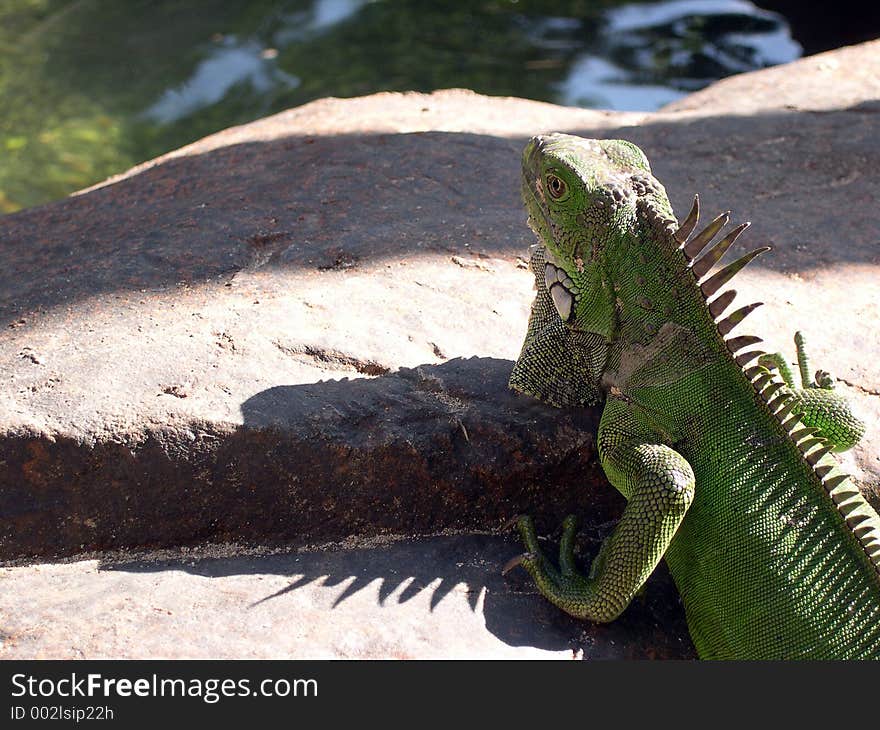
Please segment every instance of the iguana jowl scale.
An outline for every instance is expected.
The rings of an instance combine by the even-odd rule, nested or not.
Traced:
[[[558,134],[531,139],[523,154],[523,195],[538,242],[530,262],[538,287],[523,348],[510,379],[511,387],[560,407],[605,402],[598,435],[599,458],[610,481],[628,499],[624,513],[584,577],[576,571],[573,553],[575,520],[564,521],[558,568],[542,554],[530,518],[520,518],[517,525],[529,551],[511,562],[527,569],[546,598],[571,614],[599,622],[618,617],[664,555],[683,601],[690,633],[701,658],[880,658],[880,519],[828,452],[851,447],[864,430],[822,372],[810,383],[803,340],[796,337],[803,387],[797,389],[783,358],[753,348],[760,338],[729,334],[758,304],[749,304],[726,315],[736,292],[721,290],[738,271],[766,249],[757,249],[715,272],[711,271],[746,226],[739,226],[702,253],[729,221],[726,213],[693,236],[699,215],[698,202],[679,226],[662,185],[652,176],[647,158],[634,144],[619,140],[591,140]]]

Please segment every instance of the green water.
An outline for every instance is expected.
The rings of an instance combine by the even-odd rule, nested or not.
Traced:
[[[210,133],[325,96],[355,96],[383,90],[422,90],[463,86],[486,94],[518,96],[575,105],[650,110],[728,74],[791,60],[801,54],[782,19],[741,0],[675,0],[665,3],[557,1],[436,2],[343,0],[234,1],[55,0],[0,0],[0,214],[59,198]]]

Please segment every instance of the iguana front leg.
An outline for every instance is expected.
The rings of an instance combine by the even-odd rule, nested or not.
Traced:
[[[796,387],[792,373],[783,355],[779,352],[760,357],[759,364],[769,369],[777,370],[796,399],[796,405],[793,411],[803,422],[805,426],[815,429],[816,435],[827,440],[835,451],[844,451],[854,446],[864,434],[865,424],[853,414],[847,400],[833,390],[833,380],[827,371],[817,370],[814,377],[811,377],[809,359],[806,352],[805,340],[801,332],[796,332],[794,338],[797,352],[798,368],[801,380],[801,388]]]
[[[528,551],[508,564],[508,569],[516,564],[522,565],[533,578],[542,594],[561,609],[574,616],[598,622],[612,621],[623,611],[653,571],[663,556],[694,497],[694,474],[688,462],[672,448],[660,442],[654,434],[639,426],[626,404],[617,400],[608,400],[599,431],[600,460],[609,479],[629,500],[620,520],[603,545],[588,576],[581,576],[574,567],[573,546],[575,523],[572,517],[566,518],[560,550],[560,569],[556,569],[540,550],[532,520],[526,516],[518,519],[517,526]]]

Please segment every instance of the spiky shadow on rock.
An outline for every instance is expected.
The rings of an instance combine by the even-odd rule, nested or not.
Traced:
[[[254,594],[251,604],[241,606],[242,611],[253,611],[267,603],[276,603],[272,610],[283,612],[295,591],[306,590],[321,604],[329,603],[327,621],[343,636],[350,614],[334,619],[333,612],[358,593],[378,581],[377,601],[390,616],[399,604],[405,604],[427,591],[430,595],[429,612],[444,611],[441,602],[466,600],[471,610],[483,613],[487,630],[509,646],[568,652],[574,657],[587,659],[620,658],[688,659],[694,656],[680,602],[668,574],[662,567],[647,585],[645,592],[614,624],[594,625],[573,619],[546,603],[522,575],[501,576],[501,564],[519,548],[512,536],[461,534],[357,543],[346,546],[329,546],[264,555],[213,558],[193,556],[118,562],[102,560],[101,570],[161,574],[165,571],[182,571],[206,578],[261,575],[286,576],[291,580],[284,588],[263,594]],[[595,540],[585,545],[587,553],[596,549]],[[291,620],[295,620],[295,610],[291,608]]]

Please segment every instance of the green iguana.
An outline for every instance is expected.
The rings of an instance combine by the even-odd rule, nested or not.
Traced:
[[[747,224],[738,226],[700,255],[729,221],[724,213],[694,236],[700,201],[679,226],[662,185],[653,176],[641,149],[623,140],[590,140],[555,133],[531,139],[524,152],[522,186],[530,224],[539,239],[530,261],[538,289],[522,351],[510,377],[510,387],[560,407],[605,402],[597,439],[600,461],[609,480],[628,500],[621,518],[584,577],[575,568],[573,547],[576,525],[572,516],[564,520],[558,568],[542,554],[531,519],[516,518],[527,553],[511,560],[506,569],[522,564],[547,599],[574,616],[605,623],[619,616],[664,556],[682,599],[692,639],[701,658],[880,658],[880,519],[828,453],[855,445],[864,430],[822,371],[812,383],[802,337],[796,337],[803,388],[797,389],[783,357],[753,349],[759,337],[727,335],[759,304],[749,304],[724,316],[736,293],[720,289],[743,267],[768,248],[758,248],[716,272],[711,271]]]

